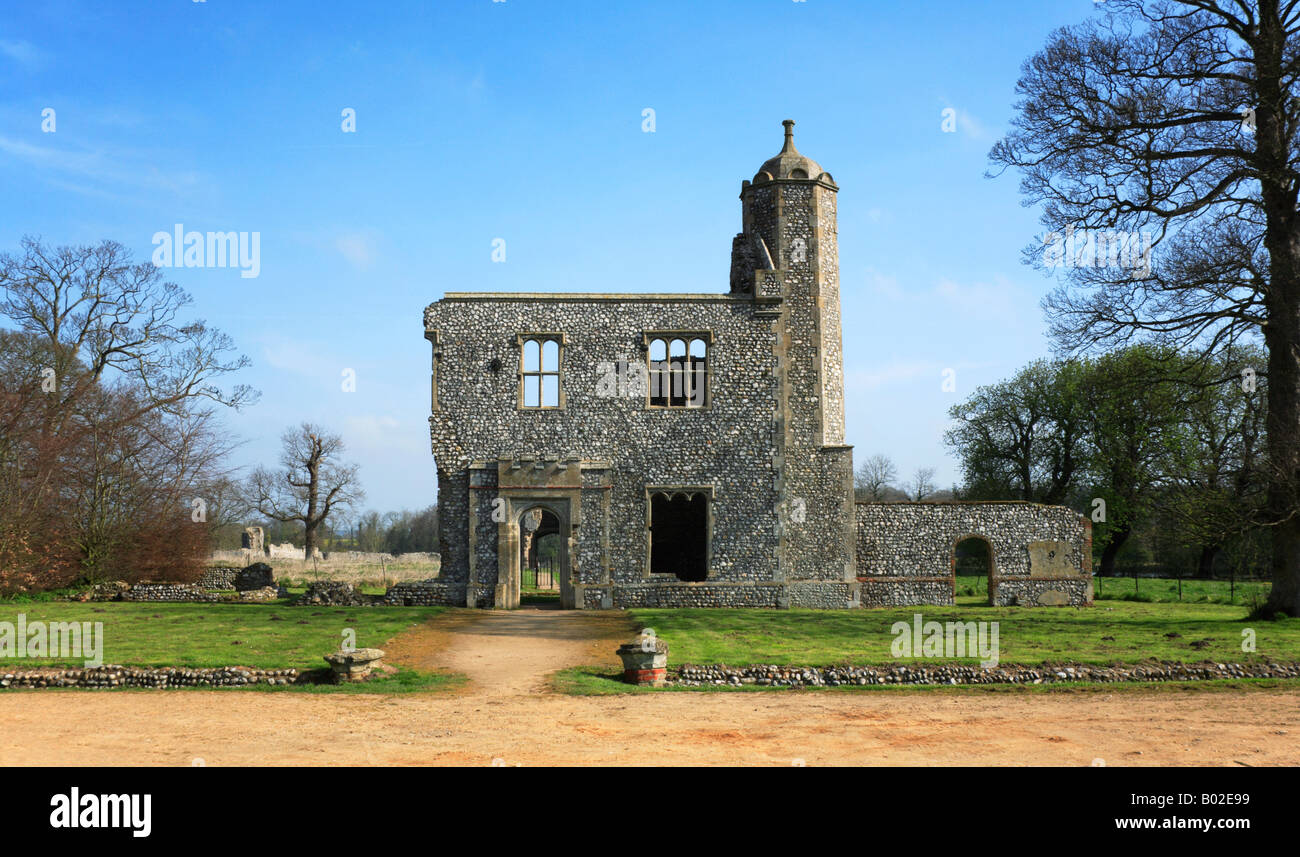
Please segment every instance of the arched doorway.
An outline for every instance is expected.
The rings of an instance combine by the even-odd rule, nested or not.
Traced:
[[[519,549],[514,562],[519,573],[510,575],[512,591],[508,602],[515,605],[550,606],[567,609],[575,606],[572,588],[568,572],[568,525],[558,510],[544,504],[528,506],[519,514],[515,523]]]
[[[521,514],[519,525],[521,603],[545,603],[551,600],[558,604],[559,596],[558,567],[559,563],[558,550],[560,522],[555,513],[542,507],[534,507]]]
[[[977,598],[988,604],[992,604],[993,581],[995,572],[994,553],[991,544],[987,538],[979,535],[969,535],[959,538],[954,544],[952,550],[952,567],[955,604],[960,598],[969,599]]]

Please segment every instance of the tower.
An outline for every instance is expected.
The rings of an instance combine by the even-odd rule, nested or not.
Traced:
[[[837,184],[816,162],[798,152],[793,141],[794,120],[784,120],[784,148],[761,166],[752,181],[742,182],[742,232],[733,241],[731,292],[753,297],[756,315],[773,320],[778,364],[778,393],[774,427],[781,535],[777,558],[783,580],[790,584],[805,581],[855,583],[852,471],[851,447],[844,445],[843,377],[836,218]]]

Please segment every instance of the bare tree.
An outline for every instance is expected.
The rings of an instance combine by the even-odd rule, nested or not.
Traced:
[[[45,248],[37,238],[24,237],[21,255],[0,254],[0,313],[46,350],[58,385],[54,399],[65,411],[85,390],[108,381],[125,380],[138,389],[137,406],[140,410],[174,409],[198,399],[239,408],[256,400],[258,393],[243,384],[224,391],[216,381],[249,365],[246,356],[235,356],[231,338],[199,320],[181,320],[182,313],[193,301],[177,284],[163,280],[161,269],[150,263],[133,264],[131,254],[120,244],[108,240],[97,246]]]
[[[69,519],[58,489],[59,462],[77,445],[77,438],[43,431],[46,404],[42,399],[39,375],[33,367],[41,363],[30,359],[27,337],[7,331],[0,331],[0,594],[69,584],[77,575],[79,557],[67,532]]]
[[[872,502],[883,502],[886,496],[886,489],[890,488],[897,478],[897,468],[888,456],[881,454],[875,454],[864,460],[858,467],[855,473],[855,493],[860,499]]]
[[[935,469],[931,467],[922,467],[917,469],[907,487],[908,498],[916,503],[931,497],[936,491],[934,480]]]
[[[133,264],[128,250],[110,240],[94,246],[46,248],[38,239],[24,237],[18,254],[0,254],[0,313],[11,328],[0,343],[4,396],[25,419],[2,445],[18,453],[19,466],[8,475],[26,510],[0,538],[0,544],[26,544],[26,555],[59,557],[46,562],[49,573],[29,574],[24,585],[45,586],[62,582],[66,575],[52,571],[73,556],[80,579],[163,575],[176,580],[195,573],[208,531],[192,502],[203,498],[198,487],[222,476],[221,461],[232,446],[213,423],[216,404],[238,407],[256,399],[256,393],[242,384],[223,391],[218,382],[248,364],[225,334],[183,316],[192,299],[151,264]],[[36,544],[26,528],[37,519],[44,521]]]
[[[118,389],[104,390],[64,424],[62,434],[75,433],[77,445],[62,458],[57,482],[63,507],[71,512],[63,523],[78,548],[84,580],[118,579],[195,580],[208,551],[210,531],[206,518],[207,500],[200,491],[218,472],[231,447],[227,438],[211,425],[212,414],[205,409],[175,417],[163,411],[147,411],[137,397]]]
[[[357,464],[344,464],[338,460],[346,448],[339,435],[327,434],[314,424],[304,423],[300,427],[288,429],[282,436],[281,470],[274,473],[261,466],[253,472],[248,482],[248,501],[261,514],[279,522],[302,522],[305,534],[305,558],[310,559],[318,545],[317,531],[333,512],[356,505],[365,496],[360,486]]]
[[[1097,18],[1052,33],[1045,48],[1023,65],[1014,129],[990,153],[995,164],[1020,170],[1022,190],[1031,202],[1041,202],[1048,246],[1029,247],[1030,259],[1048,268],[1064,265],[1064,283],[1047,301],[1054,336],[1065,352],[1145,340],[1211,354],[1236,343],[1262,339],[1267,352],[1267,414],[1268,506],[1262,523],[1272,527],[1272,590],[1263,614],[1300,614],[1300,206],[1300,0],[1110,0]]]

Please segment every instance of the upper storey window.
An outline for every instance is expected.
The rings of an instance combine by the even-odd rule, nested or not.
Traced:
[[[654,407],[688,408],[705,406],[708,401],[709,377],[709,335],[701,333],[665,333],[661,334],[647,334],[647,347],[649,394],[649,406]]]
[[[563,337],[559,334],[526,334],[519,337],[521,349],[519,406],[525,408],[563,408],[561,376]]]

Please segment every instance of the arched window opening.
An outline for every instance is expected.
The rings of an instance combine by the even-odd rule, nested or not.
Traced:
[[[709,529],[708,524],[708,498],[704,492],[655,492],[650,497],[650,569],[652,574],[671,574],[683,581],[704,581],[708,575]]]
[[[678,337],[653,338],[648,341],[648,355],[649,404],[653,407],[667,407],[680,408],[703,407],[708,401],[708,341],[701,336]]]

